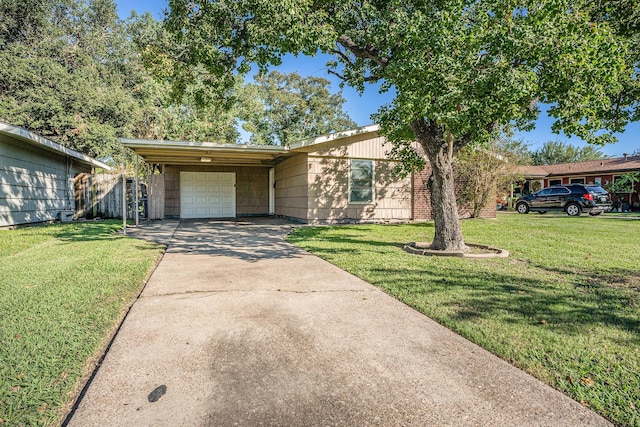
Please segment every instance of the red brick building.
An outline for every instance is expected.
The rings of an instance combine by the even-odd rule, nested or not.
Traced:
[[[515,192],[530,193],[551,185],[579,183],[588,184],[598,184],[605,188],[626,173],[631,172],[640,172],[640,156],[624,156],[624,157],[589,161],[581,162],[539,166],[520,166],[517,171],[523,176],[523,180],[516,185]],[[639,195],[640,187],[640,181],[635,186],[635,191],[617,195],[622,200],[617,200],[632,207],[640,205]]]

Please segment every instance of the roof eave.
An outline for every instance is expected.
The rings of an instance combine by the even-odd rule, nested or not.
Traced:
[[[346,138],[356,135],[364,134],[373,132],[377,132],[380,130],[380,126],[376,124],[373,124],[346,131],[337,132],[303,140],[290,144],[290,149],[293,151],[306,147],[313,146]]]
[[[83,164],[111,171],[111,167],[95,159],[71,149],[70,149],[21,127],[9,124],[4,122],[0,122],[0,132],[9,135],[18,140],[40,148],[53,153],[64,155],[70,157]]]
[[[285,153],[289,151],[286,147],[265,145],[220,144],[222,143],[202,142],[176,141],[162,140],[152,140],[130,139],[122,138],[118,140],[122,145],[135,151],[135,149],[183,149],[189,151],[229,151],[265,153]]]

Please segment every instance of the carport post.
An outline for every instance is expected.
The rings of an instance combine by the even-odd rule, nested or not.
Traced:
[[[122,177],[123,182],[122,195],[122,201],[123,223],[123,234],[125,234],[126,236],[127,230],[127,223],[126,225],[127,217],[127,213],[126,192],[126,172],[127,171],[123,170]]]

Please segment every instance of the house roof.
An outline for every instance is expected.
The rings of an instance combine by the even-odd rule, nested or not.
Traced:
[[[581,173],[591,173],[622,172],[640,169],[640,156],[629,157],[625,157],[590,161],[573,163],[568,163],[544,166],[544,169],[551,175],[565,175]]]
[[[93,158],[63,146],[39,135],[29,131],[23,128],[0,121],[0,135],[4,135],[9,137],[14,140],[51,152],[70,158],[80,163],[93,167],[98,167],[110,171],[111,167]]]
[[[549,174],[543,167],[539,166],[521,165],[516,168],[517,173],[525,176],[534,177],[545,177]]]
[[[375,132],[381,128],[377,125],[370,125],[355,129],[333,133],[299,141],[286,146],[253,145],[247,144],[225,144],[209,142],[170,141],[162,140],[120,139],[120,143],[142,157],[149,163],[164,163],[190,165],[200,164],[234,166],[271,166],[284,158],[299,152],[308,152],[312,146],[314,150],[321,147],[352,136]]]
[[[538,166],[519,166],[517,171],[523,175],[534,177],[544,177],[586,174],[623,173],[630,171],[640,170],[640,156],[626,156],[628,157],[615,158],[589,161]]]

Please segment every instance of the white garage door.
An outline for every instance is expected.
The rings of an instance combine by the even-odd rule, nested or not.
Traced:
[[[180,172],[181,218],[210,218],[235,217],[235,173],[205,172]]]

